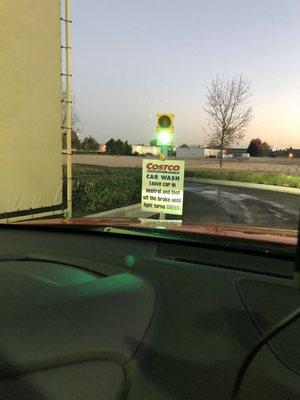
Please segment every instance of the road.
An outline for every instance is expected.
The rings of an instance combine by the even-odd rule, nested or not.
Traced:
[[[297,229],[297,220],[299,212],[300,200],[300,195],[268,191],[257,189],[224,186],[194,182],[186,182],[184,194],[184,208],[183,221],[199,221],[212,223],[216,222],[221,223],[230,223],[255,226],[288,229]]]

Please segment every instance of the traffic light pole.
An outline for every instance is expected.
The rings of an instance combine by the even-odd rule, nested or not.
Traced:
[[[175,116],[174,114],[164,113],[160,113],[156,115],[157,120],[156,135],[156,140],[158,147],[159,145],[161,150],[160,153],[160,159],[163,163],[163,161],[167,160],[168,154],[168,150],[171,143],[173,143],[173,132],[174,134],[173,120]],[[160,211],[159,216],[159,220],[165,220],[166,214]]]
[[[161,153],[163,156],[165,161],[167,159],[168,155],[168,146],[161,146]]]
[[[161,153],[160,158],[163,162],[164,161],[167,159],[168,153],[168,146],[161,146]],[[166,218],[166,214],[161,212],[160,212],[159,216],[159,220],[165,220]]]

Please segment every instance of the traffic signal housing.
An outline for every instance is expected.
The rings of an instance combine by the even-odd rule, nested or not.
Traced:
[[[157,114],[157,120],[156,135],[157,145],[160,146],[173,146],[174,144],[174,129],[173,120],[175,116],[174,114],[163,113],[161,114]]]

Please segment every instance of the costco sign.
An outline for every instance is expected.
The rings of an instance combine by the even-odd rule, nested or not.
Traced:
[[[184,161],[167,160],[163,161],[143,160],[142,187],[142,196],[141,207],[142,211],[161,213],[167,214],[182,215],[183,207],[184,174]]]

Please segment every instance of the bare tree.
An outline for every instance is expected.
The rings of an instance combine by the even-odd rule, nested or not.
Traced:
[[[251,96],[251,83],[241,76],[231,78],[217,76],[212,79],[211,83],[207,88],[207,103],[204,109],[208,115],[208,126],[209,130],[207,138],[210,144],[220,149],[220,168],[222,168],[224,151],[231,145],[238,144],[244,137],[246,128],[248,127],[253,117],[252,109],[249,105],[249,100]]]
[[[73,95],[72,98],[72,129],[73,127],[74,131],[79,132],[80,121],[78,113],[76,107],[76,101]],[[66,92],[64,87],[62,90],[62,126],[65,126],[66,116]]]
[[[74,98],[74,96],[72,96],[72,133],[71,131],[72,139],[72,148],[79,150],[81,145],[80,140],[79,134],[80,128],[80,121],[78,113],[76,107],[76,102]],[[66,120],[66,93],[65,88],[63,88],[62,93],[62,107],[61,111],[62,117],[62,145],[63,149],[65,149],[67,140],[66,138],[67,132],[65,128]]]

